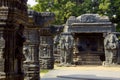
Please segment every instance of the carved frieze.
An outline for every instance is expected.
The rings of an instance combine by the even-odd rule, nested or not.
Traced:
[[[82,23],[90,23],[97,22],[99,20],[99,16],[96,14],[92,15],[94,14],[86,14],[82,15],[78,17],[77,16],[77,20],[78,20]]]

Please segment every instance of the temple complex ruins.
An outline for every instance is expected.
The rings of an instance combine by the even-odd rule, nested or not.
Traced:
[[[51,24],[55,19],[55,14],[51,12],[36,12],[32,10],[27,10],[27,0],[0,0],[0,77],[1,75],[0,80],[40,80],[40,68],[43,69],[52,69],[54,68],[54,64],[55,62],[59,63],[59,66],[70,66],[74,64],[75,65],[108,65],[115,65],[120,64],[120,42],[118,37],[120,34],[116,32],[116,26],[111,22],[107,16],[101,16],[97,14],[84,14],[78,17],[72,16],[66,21],[65,25],[51,25]]]
[[[40,25],[39,27],[37,22],[38,22],[37,18],[38,19],[37,17],[39,17],[37,12],[28,10],[28,23],[26,28],[24,32],[26,38],[26,42],[24,44],[23,48],[23,52],[25,56],[26,61],[25,59],[24,63],[24,67],[25,79],[28,80],[40,80],[40,71],[39,56],[39,35]]]
[[[103,61],[107,62],[106,61],[106,57],[110,57],[111,56],[106,56],[105,50],[104,41],[108,33],[114,33],[112,34],[116,35],[116,27],[112,24],[107,16],[101,16],[97,14],[84,14],[82,15],[77,17],[73,16],[70,17],[67,21],[64,27],[63,31],[59,36],[58,40],[57,40],[59,44],[57,45],[59,49],[58,50],[58,55],[60,56],[59,60],[60,64],[64,65],[68,64],[85,65],[102,65]],[[116,60],[115,64],[116,63],[120,61],[118,60],[120,56],[118,56],[119,54],[118,48],[117,46],[116,55],[113,56]],[[111,57],[109,61],[111,60],[111,65],[112,63],[112,59],[113,57]],[[119,42],[118,40],[116,36],[117,43],[120,43]],[[111,54],[107,53],[107,55],[111,55],[112,56],[112,52]],[[114,50],[109,50],[112,51]],[[115,44],[117,45],[119,44]]]

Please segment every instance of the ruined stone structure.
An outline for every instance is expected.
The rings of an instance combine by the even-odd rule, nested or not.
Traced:
[[[40,56],[39,57],[40,63],[40,67],[44,69],[53,69],[54,67],[54,63],[53,48],[53,38],[54,32],[53,32],[51,27],[50,26],[51,22],[55,20],[54,19],[55,15],[53,13],[47,12],[43,12],[45,13],[41,13],[41,15],[42,19],[41,19],[43,22],[42,26],[41,24],[40,35],[40,46],[39,50],[41,50],[39,52]]]
[[[70,59],[72,59],[70,63],[72,63],[80,65],[82,64],[83,65],[97,65],[95,64],[99,65],[102,64],[103,60],[104,62],[106,58],[105,57],[104,46],[104,42],[105,36],[108,32],[111,33],[115,32],[116,30],[115,31],[115,26],[109,21],[108,17],[104,16],[100,16],[97,14],[84,14],[78,17],[72,16],[67,20],[67,21],[64,28],[63,32],[60,37],[59,41],[60,43],[59,42],[60,48],[60,55],[64,54],[62,53],[67,51],[66,50],[66,49],[61,46],[63,46],[67,45],[66,43],[62,43],[64,35],[65,34],[67,33],[72,34],[73,38],[71,36],[72,43],[73,41],[75,42],[71,44],[73,44],[70,50],[74,49],[73,50],[73,51],[68,52],[65,54],[69,54],[73,57]],[[63,62],[64,60],[64,58],[60,58],[62,59],[59,61]],[[65,55],[63,55],[67,58],[69,56]],[[67,34],[66,37],[68,36]],[[115,58],[117,58],[116,56]]]
[[[60,54],[60,47],[59,42],[61,34],[59,33],[63,32],[63,30],[64,26],[62,25],[55,25],[53,26],[54,30],[54,36],[55,34],[54,39],[54,48],[53,49],[54,53],[53,56],[54,54],[54,58],[55,62],[54,60],[55,63],[60,63],[60,57],[61,59]]]
[[[28,18],[29,16],[28,20],[28,24],[24,32],[25,33],[26,41],[24,44],[23,52],[25,56],[26,60],[24,62],[24,70],[26,77],[25,75],[25,79],[30,80],[40,80],[40,72],[39,57],[39,32],[40,26],[38,26],[37,22],[37,18],[35,17],[39,17],[37,12],[33,11],[30,11],[29,9],[28,14]]]
[[[54,64],[53,49],[53,37],[52,28],[50,26],[51,21],[55,20],[54,19],[54,14],[49,12],[44,12],[40,13],[30,10],[28,11],[29,19],[29,23],[25,31],[26,37],[27,37],[27,41],[24,45],[24,54],[26,58],[26,61],[24,61],[25,72],[27,72],[26,74],[28,75],[25,77],[31,79],[35,77],[38,78],[39,74],[39,69],[41,68],[48,69],[52,69],[54,68]],[[34,76],[28,74],[34,74],[34,73],[38,75]],[[30,66],[30,65],[34,65],[35,66]]]
[[[5,41],[5,46],[3,56],[5,62],[4,63],[4,71],[6,75],[6,78],[13,80],[17,80],[16,77],[21,76],[19,79],[22,79],[22,74],[23,76],[22,69],[22,60],[18,60],[15,55],[16,55],[16,52],[15,51],[17,46],[16,43],[16,31],[18,30],[19,26],[19,24],[21,24],[25,25],[25,22],[27,22],[27,5],[26,7],[27,0],[0,0],[0,28],[4,29],[3,30],[3,37]],[[21,64],[21,66],[18,66],[18,64]]]
[[[46,69],[53,69],[54,67],[54,63],[53,50],[53,38],[52,33],[51,33],[49,28],[42,28],[40,31],[40,49],[39,47],[40,51],[40,62],[41,68]]]
[[[49,12],[40,13],[33,11],[28,11],[28,14],[27,12],[27,8],[26,4],[27,0],[0,0],[0,42],[1,40],[0,49],[0,63],[1,61],[0,68],[0,75],[4,75],[5,78],[12,80],[23,80],[25,75],[25,79],[33,80],[38,80],[40,79],[39,75],[40,65],[41,63],[41,68],[53,69],[54,65],[53,48],[53,34],[51,26],[50,28],[50,24],[54,19],[54,14]],[[24,68],[23,65],[23,60],[24,62]],[[28,16],[29,14],[29,19],[27,18]],[[25,36],[24,37],[24,32],[25,34]],[[24,31],[24,27],[25,29],[25,31]]]

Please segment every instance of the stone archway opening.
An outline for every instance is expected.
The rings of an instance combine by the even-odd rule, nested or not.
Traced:
[[[104,47],[104,45],[103,40],[104,42],[103,33],[75,33],[74,37],[75,41],[75,46],[77,50],[74,52],[74,59],[78,61],[74,62],[79,65],[81,64],[84,65],[100,65],[103,63],[101,62],[105,60]]]

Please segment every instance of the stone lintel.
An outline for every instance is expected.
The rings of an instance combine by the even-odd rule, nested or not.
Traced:
[[[75,26],[107,26],[105,25],[110,26],[113,24],[110,22],[104,22],[102,23],[74,23],[72,24],[73,28]]]

